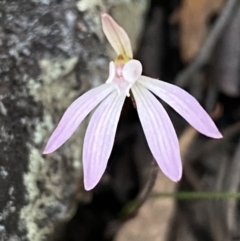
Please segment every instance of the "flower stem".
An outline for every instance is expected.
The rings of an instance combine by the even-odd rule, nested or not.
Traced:
[[[154,198],[172,198],[181,200],[196,199],[240,199],[240,191],[239,193],[225,192],[179,192],[177,193],[154,193],[149,197]]]

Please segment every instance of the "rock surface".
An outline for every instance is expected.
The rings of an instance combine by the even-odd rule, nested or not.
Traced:
[[[102,32],[100,22],[100,13],[104,11],[110,12],[128,31],[135,47],[147,7],[147,0],[124,0],[114,1],[108,0],[80,1],[68,0],[64,1],[60,0],[0,0],[0,148],[0,241],[27,241],[56,240],[62,229],[75,212],[79,199],[86,199],[90,194],[84,192],[82,184],[81,147],[87,121],[78,130],[68,142],[56,152],[47,156],[42,156],[42,151],[47,140],[64,111],[73,100],[90,88],[104,82],[108,74],[108,56],[112,56],[112,52]],[[129,16],[133,20],[129,22]],[[107,47],[110,51],[105,51]]]

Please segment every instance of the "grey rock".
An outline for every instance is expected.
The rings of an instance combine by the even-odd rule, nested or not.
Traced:
[[[64,226],[74,214],[79,198],[83,199],[87,195],[82,186],[82,173],[81,156],[83,136],[87,121],[84,122],[70,140],[56,152],[46,156],[42,155],[42,151],[46,142],[64,111],[72,101],[87,90],[104,82],[108,74],[108,53],[105,49],[109,47],[102,33],[100,22],[100,12],[112,10],[113,14],[118,16],[119,22],[124,22],[125,17],[121,17],[121,13],[134,13],[134,21],[127,26],[134,29],[133,45],[136,44],[145,12],[147,8],[147,0],[136,1],[132,0],[98,0],[90,1],[84,0],[77,2],[73,0],[28,0],[0,0],[0,145],[1,149],[0,156],[0,241],[32,241],[55,240],[64,230]]]

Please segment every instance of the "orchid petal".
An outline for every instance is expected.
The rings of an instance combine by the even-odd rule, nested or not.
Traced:
[[[129,82],[134,82],[141,76],[142,72],[142,63],[141,65],[140,61],[136,60],[133,59],[133,60],[128,61],[124,66],[122,70],[122,74],[124,79]]]
[[[112,17],[105,13],[103,14],[102,15],[102,21],[103,31],[111,45],[117,54],[118,55],[125,55],[130,58],[134,57],[133,56],[130,40],[127,34],[124,29],[117,24],[113,19]]]
[[[132,88],[133,95],[136,102],[137,110],[149,147],[153,155],[164,174],[174,181],[179,181],[182,175],[182,167],[178,139],[173,126],[169,117],[167,113],[161,104],[153,95],[153,94],[144,87],[136,83]]]
[[[217,128],[215,124],[205,110],[201,106],[196,99],[184,90],[174,85],[155,79],[143,76],[139,79],[139,83],[140,83],[168,104],[179,114],[191,125],[197,130],[201,133],[207,136],[214,138],[222,138],[222,135]]]
[[[115,90],[101,103],[94,113],[90,121],[84,138],[83,155],[84,182],[85,189],[89,190],[95,187],[95,186],[99,181],[105,171],[110,154],[113,147],[117,126],[120,116],[121,111],[126,95],[119,95]]]
[[[111,61],[109,65],[109,76],[106,82],[107,83],[111,83],[114,79],[116,72],[116,67],[113,61]]]
[[[46,154],[54,152],[57,149],[65,142],[67,141],[80,124],[85,117],[107,96],[112,92],[114,88],[113,85],[108,84],[104,84],[89,91],[84,94],[74,101],[68,108],[61,119],[57,127],[52,134],[45,148],[43,153]]]

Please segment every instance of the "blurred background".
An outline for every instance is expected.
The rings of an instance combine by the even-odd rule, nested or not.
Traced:
[[[240,241],[240,121],[240,0],[91,0],[0,0],[0,183],[0,241],[7,241],[154,241]],[[145,75],[178,85],[196,97],[211,116],[225,137],[219,140],[210,139],[198,133],[167,105],[163,104],[169,114],[178,134],[184,168],[183,177],[179,183],[174,183],[165,177],[156,165],[148,148],[136,111],[130,99],[126,100],[121,116],[113,150],[107,169],[99,184],[90,192],[85,191],[82,182],[82,168],[81,161],[82,143],[87,123],[87,119],[68,142],[52,155],[42,156],[42,150],[54,127],[58,122],[64,111],[74,99],[89,89],[99,85],[107,79],[109,60],[116,57],[102,32],[100,18],[101,12],[108,12],[126,31],[130,36],[135,53],[135,58],[142,62]]]

